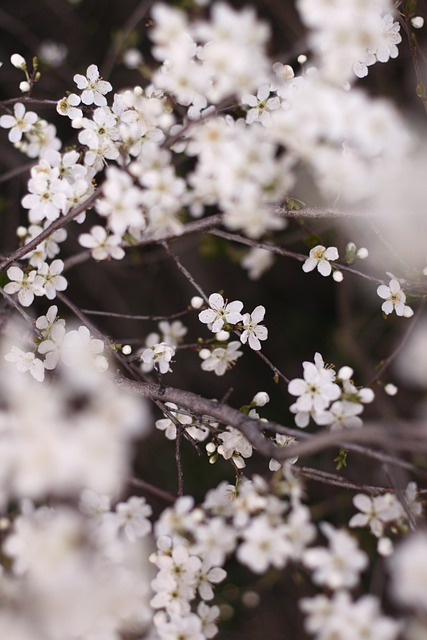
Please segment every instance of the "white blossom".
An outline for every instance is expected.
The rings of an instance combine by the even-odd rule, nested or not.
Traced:
[[[377,293],[379,297],[385,300],[381,307],[383,312],[388,315],[394,310],[397,316],[411,317],[413,314],[413,310],[405,304],[406,300],[406,294],[402,291],[401,286],[398,280],[393,278],[390,281],[388,286],[384,285],[380,285],[377,289]]]
[[[214,293],[210,295],[209,300],[210,309],[204,310],[199,313],[199,320],[203,323],[207,324],[209,329],[214,333],[218,333],[226,323],[232,324],[236,324],[242,320],[242,316],[240,312],[243,307],[243,303],[237,300],[229,303],[225,301],[221,294]]]
[[[172,346],[164,342],[160,342],[144,350],[141,357],[144,363],[149,365],[153,364],[156,369],[162,374],[172,371],[170,363],[175,353],[175,347]]]
[[[303,554],[303,561],[306,566],[313,571],[312,577],[315,583],[326,586],[334,590],[344,588],[351,588],[357,585],[359,581],[359,573],[367,567],[368,563],[367,555],[359,549],[356,540],[344,530],[337,530],[330,523],[322,522],[321,527],[322,531],[328,540],[329,548],[319,547],[307,549]]]
[[[113,89],[110,83],[101,79],[99,75],[98,67],[92,63],[87,69],[86,76],[79,74],[74,75],[74,80],[80,90],[82,90],[81,100],[86,105],[94,104],[98,106],[106,106],[107,103],[105,95]]]
[[[336,247],[330,247],[326,248],[322,245],[318,245],[310,250],[309,257],[304,263],[302,268],[304,272],[309,272],[317,268],[317,269],[321,275],[326,276],[330,275],[332,270],[330,262],[338,259],[339,256]]]
[[[14,106],[14,115],[4,115],[0,117],[0,127],[7,129],[10,129],[8,136],[9,140],[13,143],[17,143],[21,141],[23,134],[32,130],[38,119],[38,117],[36,113],[30,111],[26,112],[25,107],[22,103],[16,103]]]
[[[268,331],[266,327],[259,324],[263,321],[265,313],[265,309],[262,305],[258,305],[251,314],[244,314],[242,320],[243,331],[240,337],[241,341],[244,345],[247,341],[252,350],[261,350],[261,345],[260,340],[265,340],[268,336]]]
[[[32,270],[26,273],[22,271],[19,267],[13,266],[6,271],[10,282],[4,286],[4,291],[9,294],[18,293],[18,299],[21,305],[27,307],[31,305],[34,299],[34,296],[39,296],[44,295],[45,291],[44,286],[44,280],[41,275],[40,276],[36,270]]]
[[[241,343],[237,341],[232,341],[225,346],[227,347],[215,347],[212,351],[207,353],[207,358],[202,361],[201,368],[206,371],[214,371],[216,375],[221,376],[225,374],[227,370],[231,368],[235,363],[243,354],[239,349]]]

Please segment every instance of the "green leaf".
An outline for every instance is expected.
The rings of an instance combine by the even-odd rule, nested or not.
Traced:
[[[338,456],[333,460],[336,464],[336,470],[338,471],[343,468],[347,467],[347,459],[348,451],[344,449],[340,449]]]
[[[310,235],[305,237],[303,241],[306,246],[310,249],[314,248],[318,245],[322,245],[323,244],[322,239],[317,234],[311,233]]]
[[[426,97],[426,93],[424,84],[421,82],[417,84],[416,89],[417,96],[420,98],[424,98]]]
[[[406,0],[405,5],[404,11],[406,15],[406,16],[410,18],[415,16],[416,12],[417,0]]]
[[[298,199],[292,197],[287,199],[285,203],[288,210],[292,211],[296,211],[301,209],[306,208],[307,204],[302,201]]]

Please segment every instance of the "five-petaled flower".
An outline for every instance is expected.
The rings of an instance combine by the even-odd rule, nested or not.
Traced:
[[[31,305],[34,299],[34,296],[41,296],[45,293],[43,277],[38,274],[36,270],[31,270],[30,272],[26,273],[16,266],[11,266],[7,272],[10,282],[4,286],[4,291],[8,294],[18,293],[18,299],[21,305],[27,307]]]
[[[398,316],[411,317],[413,314],[413,310],[405,304],[406,300],[406,294],[402,291],[401,286],[398,280],[393,278],[389,281],[389,286],[381,285],[377,288],[377,295],[386,301],[382,304],[381,310],[387,315],[395,311]]]
[[[101,79],[99,73],[98,67],[94,64],[92,64],[87,68],[86,77],[80,74],[75,74],[74,79],[78,88],[82,91],[81,100],[83,104],[87,105],[94,104],[102,108],[108,104],[104,95],[112,90],[112,85],[108,82]]]
[[[202,323],[206,323],[211,331],[215,333],[219,332],[223,327],[225,323],[236,324],[242,320],[241,311],[243,307],[243,303],[237,300],[227,304],[227,303],[221,295],[217,293],[210,294],[209,301],[210,309],[207,309],[199,313],[199,319]]]
[[[0,127],[10,129],[8,136],[9,140],[14,144],[20,142],[23,134],[28,132],[32,129],[38,118],[37,114],[30,111],[26,112],[25,106],[21,103],[16,103],[14,106],[14,116],[8,114],[0,117]]]
[[[163,342],[154,345],[144,350],[141,357],[145,364],[153,364],[156,369],[162,374],[164,374],[172,370],[170,366],[170,362],[175,354],[175,347]]]
[[[242,322],[243,326],[243,331],[240,337],[241,342],[244,344],[248,342],[251,349],[256,350],[261,350],[261,345],[260,340],[266,340],[268,336],[268,329],[264,326],[258,324],[264,320],[265,310],[264,306],[258,305],[251,314],[248,313],[244,314]]]
[[[336,247],[330,247],[326,248],[322,245],[318,245],[310,250],[309,257],[304,263],[302,268],[304,272],[309,272],[315,269],[316,267],[320,274],[324,276],[330,276],[332,269],[330,262],[338,259],[339,257],[338,251]]]

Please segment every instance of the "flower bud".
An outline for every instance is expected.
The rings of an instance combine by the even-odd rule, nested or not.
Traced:
[[[260,407],[265,406],[270,400],[268,393],[267,393],[263,391],[256,393],[252,400],[252,405]]]
[[[424,21],[423,17],[419,16],[416,16],[411,19],[411,24],[413,28],[419,29],[423,27],[424,25]]]
[[[398,391],[398,387],[395,385],[391,383],[389,383],[385,385],[384,390],[386,394],[390,396],[394,396],[396,395]]]
[[[22,55],[16,53],[11,56],[10,60],[12,64],[12,65],[18,69],[25,70],[27,66],[26,62]]]
[[[230,338],[230,334],[228,331],[222,330],[215,334],[215,338],[219,341],[221,342],[225,342]]]
[[[344,366],[339,369],[337,376],[340,380],[350,380],[352,377],[354,372],[352,368],[348,366]]]
[[[213,442],[209,442],[206,446],[206,450],[208,454],[213,454],[216,450],[216,446]]]
[[[31,86],[27,81],[23,81],[19,83],[19,88],[22,93],[27,93],[30,91],[31,87]]]
[[[202,298],[198,296],[194,296],[191,300],[190,303],[193,309],[198,309],[202,307],[203,303],[204,302]]]
[[[369,254],[368,249],[367,249],[363,247],[357,251],[357,257],[360,259],[365,259],[367,258]]]
[[[332,276],[335,282],[342,282],[344,278],[344,277],[341,271],[334,270]]]

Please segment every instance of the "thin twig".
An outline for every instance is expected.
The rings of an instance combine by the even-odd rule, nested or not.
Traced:
[[[128,484],[138,488],[151,494],[167,502],[173,504],[177,498],[172,494],[160,489],[154,485],[138,478],[132,477],[128,479]]]
[[[13,178],[26,172],[34,166],[35,162],[30,162],[10,170],[0,176],[0,183],[6,182],[7,181]]]
[[[407,34],[411,57],[417,81],[416,93],[423,105],[425,113],[427,114],[427,97],[425,87],[421,73],[419,62],[419,49],[415,34],[413,32],[410,19],[406,13],[399,14],[399,20],[401,23],[406,34]]]
[[[421,303],[413,320],[408,325],[405,333],[397,346],[388,357],[383,360],[380,367],[377,370],[375,374],[367,386],[372,386],[381,376],[394,360],[407,343],[410,337],[413,333],[423,314],[423,312],[426,302],[425,298]]]
[[[164,316],[148,315],[137,315],[116,313],[107,311],[98,311],[94,310],[82,309],[81,311],[87,315],[100,316],[133,320],[159,321],[166,320],[172,320],[183,316],[189,313],[192,309],[188,309],[168,315]]]
[[[98,188],[85,200],[77,206],[70,210],[65,216],[61,216],[54,221],[46,228],[31,240],[27,243],[21,246],[0,263],[0,271],[3,271],[16,261],[19,260],[36,248],[37,248],[40,243],[48,237],[55,231],[63,227],[83,212],[92,206],[100,194],[100,189]]]
[[[209,303],[207,295],[191,274],[181,262],[177,255],[172,251],[169,245],[165,240],[160,243],[162,245],[168,254],[174,261],[179,269],[190,283],[198,292],[207,304]]]
[[[145,16],[153,4],[155,0],[142,0],[125,23],[121,30],[121,42],[119,47],[113,39],[104,61],[101,67],[101,75],[106,79],[110,76],[118,57],[127,39],[131,33],[138,25]]]
[[[312,480],[318,481],[333,486],[337,486],[348,489],[368,492],[373,494],[377,494],[389,492],[394,493],[395,489],[392,487],[385,487],[361,484],[352,481],[347,479],[342,476],[316,469],[307,467],[301,467],[297,469],[302,475]]]
[[[289,257],[304,263],[307,259],[307,255],[287,250],[281,247],[267,243],[252,240],[243,236],[238,235],[215,229],[211,229],[208,233],[228,240],[255,248],[260,248],[282,256]],[[334,262],[334,268],[352,273],[377,284],[384,284],[384,280],[366,274],[346,265],[340,264]]]
[[[181,456],[181,445],[182,429],[177,428],[176,438],[175,443],[175,459],[177,468],[178,484],[178,496],[182,496],[184,491],[183,480],[183,472]]]
[[[201,233],[213,227],[218,226],[222,223],[223,214],[218,214],[208,217],[192,221],[184,225],[178,235],[174,231],[160,237],[157,235],[148,235],[144,237],[136,243],[130,246],[122,244],[120,246],[124,249],[129,249],[135,247],[157,244],[162,240],[178,239],[187,235],[194,233]],[[83,263],[91,258],[91,252],[86,250],[68,258],[64,262],[64,272],[73,267]]]

